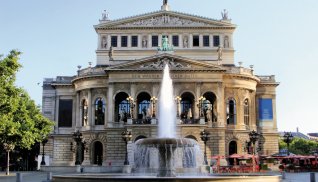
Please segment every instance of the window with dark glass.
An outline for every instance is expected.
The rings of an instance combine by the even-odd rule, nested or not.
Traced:
[[[152,47],[158,47],[158,36],[152,36]]]
[[[244,123],[245,125],[249,125],[249,103],[247,98],[244,102]]]
[[[59,109],[58,126],[61,127],[72,127],[72,113],[73,100],[59,100]]]
[[[118,41],[118,37],[116,36],[111,36],[111,46],[113,47],[117,47],[118,42],[116,41]]]
[[[178,35],[174,35],[172,38],[173,46],[178,47],[179,47],[179,36]]]
[[[203,37],[203,46],[205,47],[209,47],[210,45],[210,40],[208,35],[204,36]]]
[[[102,98],[98,98],[95,102],[95,125],[104,125],[105,115],[105,103],[103,99]]]
[[[236,103],[234,99],[232,98],[228,100],[227,105],[227,123],[228,125],[232,125],[236,124]]]
[[[121,36],[121,47],[127,47],[128,45],[128,37],[126,36]]]
[[[138,47],[138,36],[132,36],[131,39],[131,46],[134,47]]]
[[[218,47],[220,44],[220,37],[218,36],[213,36],[213,45],[214,47]]]
[[[194,35],[193,38],[193,45],[194,47],[198,47],[199,45],[199,41],[200,43],[199,38],[199,36],[198,35]]]

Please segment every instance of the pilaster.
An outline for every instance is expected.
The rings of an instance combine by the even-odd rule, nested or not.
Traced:
[[[108,102],[106,103],[107,105],[107,117],[108,115],[107,123],[112,123],[114,122],[114,118],[113,113],[114,115],[113,111],[114,113],[114,102],[113,95],[114,85],[113,83],[109,83],[108,88],[107,98]]]

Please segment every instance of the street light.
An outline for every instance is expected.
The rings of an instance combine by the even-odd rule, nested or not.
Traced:
[[[76,132],[74,132],[73,137],[73,138],[76,143],[76,158],[75,165],[81,165],[82,153],[82,140],[83,138],[82,133],[79,132],[79,130]],[[73,145],[71,142],[71,151],[73,146]]]
[[[155,118],[156,116],[155,107],[156,101],[159,99],[154,96],[152,97],[150,98],[152,99],[150,99],[152,103],[152,118]]]
[[[128,145],[127,145],[130,140],[131,142],[132,136],[132,135],[131,131],[125,130],[127,131],[123,131],[122,134],[122,139],[125,141],[126,145],[126,153],[125,158],[124,165],[129,165],[128,156]]]
[[[129,114],[131,119],[135,118],[133,117],[134,109],[134,98],[130,96],[125,99],[129,102],[130,108],[130,112],[129,110],[130,113]]]
[[[175,101],[176,99],[177,105],[177,116],[179,119],[180,115],[179,109],[180,105],[180,101],[183,99],[179,96],[176,96]]]
[[[284,137],[283,135],[284,141],[287,145],[287,154],[289,157],[290,154],[289,149],[289,145],[292,141],[293,140],[293,136],[291,132],[284,132]]]
[[[199,109],[200,117],[204,117],[202,106],[203,102],[207,99],[206,98],[202,96],[198,99],[199,103],[198,105]]]
[[[253,146],[251,147],[253,147],[252,151],[253,155],[256,153],[255,150],[255,144],[257,140],[258,142],[260,135],[260,134],[256,132],[253,130],[253,131],[249,133],[249,138],[251,143],[252,141]]]
[[[42,158],[41,165],[46,165],[45,160],[45,154],[44,147],[45,145],[48,141],[47,137],[46,139],[45,137],[42,141]]]
[[[206,148],[206,144],[210,137],[209,138],[209,133],[203,130],[203,131],[200,132],[200,136],[202,137],[200,137],[202,141],[203,141],[205,146],[203,147],[205,147],[204,152],[204,165],[208,165],[207,157]]]

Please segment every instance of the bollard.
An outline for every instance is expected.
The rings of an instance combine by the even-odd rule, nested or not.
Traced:
[[[315,177],[315,173],[311,172],[310,175],[310,182],[316,182]]]
[[[286,179],[286,172],[284,171],[282,171],[282,179]]]
[[[52,179],[52,172],[48,172],[47,175],[47,181],[51,181]]]
[[[16,173],[16,182],[23,182],[22,174],[20,173]]]

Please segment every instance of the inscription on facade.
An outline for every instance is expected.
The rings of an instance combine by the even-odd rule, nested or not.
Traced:
[[[134,79],[160,79],[162,78],[162,74],[133,74],[132,77]],[[193,79],[197,77],[197,75],[193,74],[171,74],[171,78],[174,79]]]

